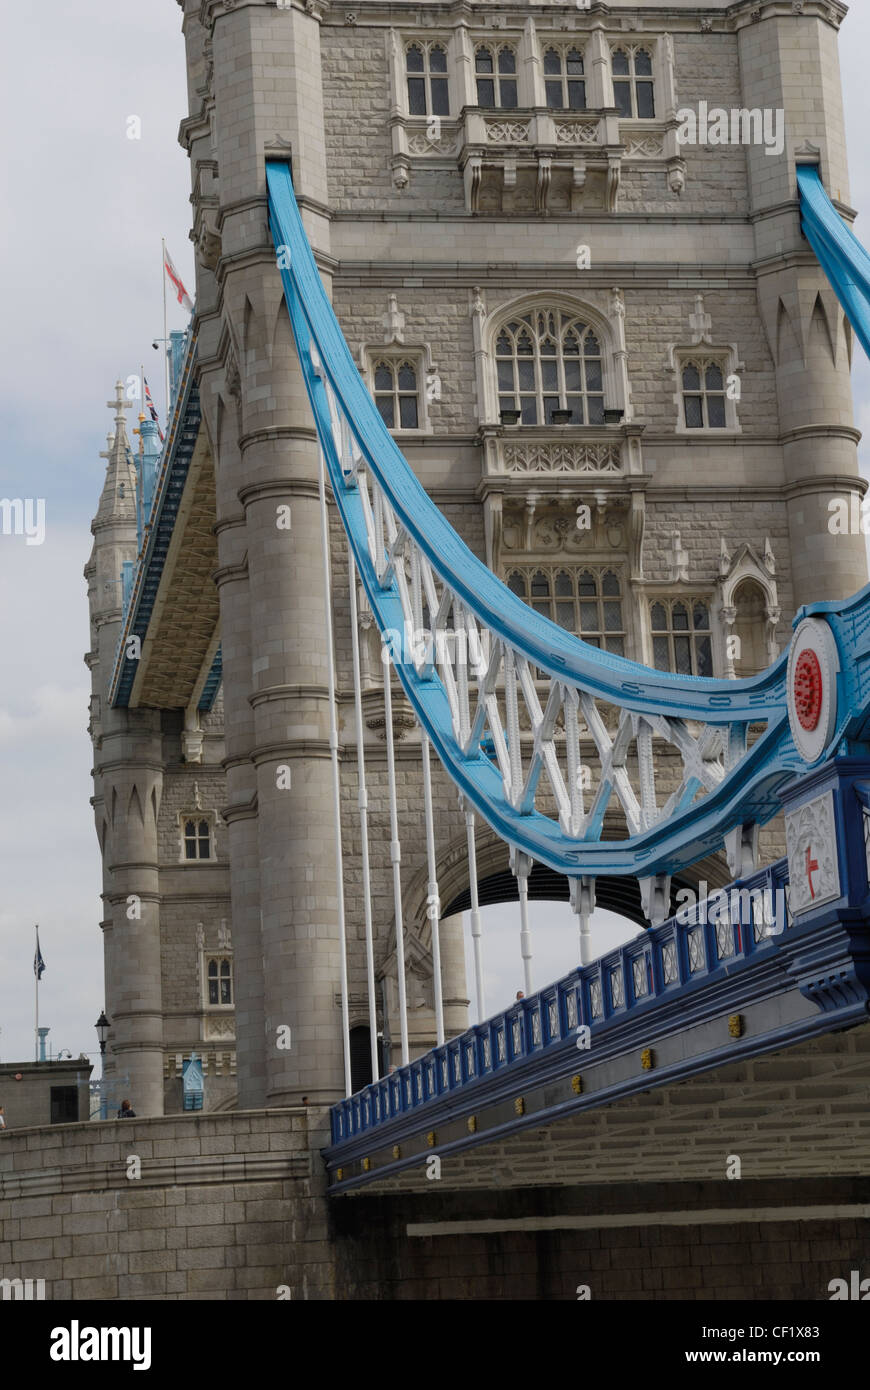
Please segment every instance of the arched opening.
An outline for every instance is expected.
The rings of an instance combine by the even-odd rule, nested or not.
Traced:
[[[733,598],[733,604],[736,611],[734,634],[739,640],[735,655],[734,668],[737,677],[749,677],[765,669],[768,664],[767,639],[766,596],[760,585],[750,578],[741,582],[736,589]]]
[[[483,948],[485,1000],[487,1017],[508,1007],[523,988],[524,980],[519,938],[520,930],[517,881],[508,868],[480,879],[479,886]],[[529,918],[533,949],[533,986],[537,990],[571,972],[579,962],[579,922],[571,907],[568,878],[536,862],[529,876]],[[636,877],[600,877],[596,882],[596,907],[590,922],[592,958],[596,958],[636,937],[648,924],[643,913],[639,886]],[[467,993],[469,998],[469,1025],[477,1021],[473,959],[470,930],[470,893],[467,888],[454,896],[443,912],[443,918],[463,914]],[[689,880],[672,879],[671,911],[678,911],[677,892],[692,885]]]

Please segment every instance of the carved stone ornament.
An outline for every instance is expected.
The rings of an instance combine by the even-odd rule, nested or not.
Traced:
[[[241,380],[239,370],[233,350],[230,348],[228,352],[225,368],[225,377],[227,390],[230,396],[239,399],[241,395]]]
[[[215,213],[203,211],[200,218],[198,232],[196,240],[196,249],[199,261],[206,268],[213,272],[216,270],[221,253],[221,238],[216,227]]]
[[[786,835],[790,882],[789,907],[794,917],[839,898],[841,894],[833,802],[833,793],[829,791],[786,814]]]

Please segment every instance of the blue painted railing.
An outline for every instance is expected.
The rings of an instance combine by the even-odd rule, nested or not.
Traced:
[[[702,902],[685,906],[666,922],[524,999],[332,1107],[331,1126],[333,1144],[371,1132],[444,1096],[470,1090],[494,1074],[520,1067],[534,1056],[576,1045],[578,1027],[588,1027],[592,1038],[635,1011],[649,1010],[659,1000],[688,994],[762,950],[775,949],[790,921],[787,904],[788,864],[786,858],[711,895]]]

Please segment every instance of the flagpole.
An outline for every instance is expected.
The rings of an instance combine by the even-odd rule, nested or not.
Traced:
[[[162,267],[161,271],[163,292],[164,360],[165,370],[165,417],[167,431],[169,426],[170,410],[169,381],[169,344],[167,324],[166,277],[166,256],[165,239],[161,238],[162,252]]]
[[[39,1059],[38,1036],[38,998],[39,974],[37,966],[38,956],[38,925],[37,923],[35,929],[36,937],[36,952],[34,958],[35,996],[35,1028],[34,1032],[35,1044],[35,1060],[37,1063]]]

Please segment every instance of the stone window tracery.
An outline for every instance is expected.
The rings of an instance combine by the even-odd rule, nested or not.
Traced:
[[[656,669],[674,672],[681,675],[713,676],[711,611],[709,600],[701,597],[668,598],[663,596],[650,601],[650,624],[652,639],[653,663]]]
[[[626,629],[623,605],[622,581],[616,569],[550,567],[541,565],[510,569],[506,579],[508,587],[534,609],[567,630],[580,636],[589,644],[617,655],[625,655]]]
[[[602,350],[596,331],[580,318],[557,309],[534,311],[519,315],[502,326],[496,338],[495,351],[499,406],[500,411],[519,411],[521,425],[564,423],[576,425],[602,424],[604,420],[604,388]],[[567,419],[554,418],[556,412],[565,412]]]
[[[419,364],[415,359],[382,357],[373,363],[374,400],[386,427],[391,430],[415,430],[420,428]]]
[[[518,105],[517,52],[510,45],[478,45],[475,50],[475,77],[478,106],[499,109],[516,109]]]
[[[409,115],[414,116],[449,116],[449,93],[447,49],[441,42],[416,40],[405,47],[406,83]]]
[[[207,860],[213,858],[212,827],[208,819],[198,814],[194,816],[184,817],[182,821],[182,845],[184,861]]]
[[[611,55],[611,68],[615,103],[621,117],[628,119],[655,119],[655,102],[652,52],[645,47],[621,46],[613,49]]]
[[[230,958],[226,957],[209,957],[207,961],[206,976],[207,1002],[209,1006],[233,1006],[233,983],[232,962]]]
[[[681,361],[681,382],[683,421],[686,429],[724,429],[728,427],[726,400],[726,366],[721,360],[698,357]]]
[[[583,52],[576,46],[561,46],[547,44],[543,53],[543,68],[546,103],[548,108],[560,110],[585,110],[587,105],[584,57]]]

